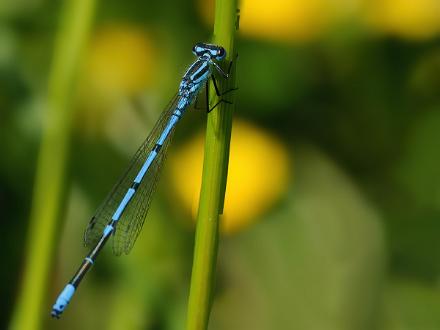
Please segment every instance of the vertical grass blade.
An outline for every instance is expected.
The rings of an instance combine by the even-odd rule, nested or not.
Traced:
[[[187,322],[186,326],[187,330],[207,329],[210,313],[215,276],[218,242],[219,216],[222,212],[226,183],[233,110],[234,105],[222,103],[208,115],[207,124],[202,182],[197,222],[194,256],[188,306]],[[236,0],[216,0],[213,43],[223,46],[227,52],[227,62],[234,59],[234,43],[235,33],[238,23]],[[221,90],[227,90],[233,86],[235,78],[235,72],[231,72],[231,76],[228,80],[221,83]],[[212,87],[210,93],[211,97],[210,104],[215,104],[218,100]],[[231,69],[235,70],[235,64]]]
[[[11,329],[40,329],[43,316],[49,315],[50,309],[44,310],[47,294],[47,285],[57,240],[56,233],[59,223],[59,218],[64,188],[66,162],[69,146],[73,114],[72,100],[76,76],[81,56],[91,25],[96,0],[65,0],[60,22],[60,26],[57,36],[49,79],[48,94],[48,107],[43,125],[42,138],[38,158],[28,236],[26,244],[24,269],[20,291],[11,322]]]

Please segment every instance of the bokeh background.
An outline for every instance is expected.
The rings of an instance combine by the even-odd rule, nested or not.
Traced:
[[[210,329],[381,329],[385,330],[440,329],[440,38],[440,0],[242,0],[238,48],[236,108],[232,137],[230,171],[223,220],[215,296]],[[74,111],[67,170],[62,184],[63,198],[48,287],[41,309],[44,329],[184,329],[194,238],[194,215],[199,194],[205,112],[196,109],[180,123],[147,221],[131,255],[116,258],[107,247],[59,322],[48,319],[54,299],[88,250],[82,245],[82,233],[97,206],[106,195],[176,89],[186,66],[194,59],[190,49],[195,42],[209,40],[212,30],[213,2],[205,0],[99,1],[72,100]],[[34,234],[29,229],[36,164],[45,122],[48,77],[63,1],[35,0],[0,0],[0,188],[2,268],[0,274],[0,328],[7,328],[18,302],[28,239]]]

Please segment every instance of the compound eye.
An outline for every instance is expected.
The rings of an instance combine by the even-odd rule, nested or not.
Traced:
[[[223,60],[225,57],[226,56],[226,52],[224,48],[222,47],[221,46],[217,52],[216,59],[219,60]]]
[[[196,44],[192,49],[193,54],[197,56],[200,56],[200,54],[202,50],[200,44]]]

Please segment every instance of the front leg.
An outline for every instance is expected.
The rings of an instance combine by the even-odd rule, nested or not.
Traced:
[[[208,113],[215,109],[220,103],[224,103],[231,104],[233,103],[224,99],[221,97],[233,91],[238,90],[238,88],[236,87],[231,88],[223,92],[220,92],[220,90],[218,86],[217,81],[214,74],[212,74],[211,78],[213,83],[216,94],[220,99],[213,107],[209,107],[209,92],[207,92],[207,101],[208,106],[207,107],[207,111]],[[227,73],[224,72],[216,63],[212,62],[216,70],[224,79],[228,79],[230,76],[231,69],[233,64],[238,57],[238,52],[235,57],[235,60],[232,60],[229,64],[229,65]],[[207,91],[209,90],[208,85],[207,87]]]
[[[220,93],[214,76],[211,76],[216,93],[217,96],[221,98],[220,99],[214,106],[210,107],[209,104],[209,87],[208,82],[206,88],[207,108],[207,112],[209,113],[213,110],[221,103],[232,104],[232,102],[230,101],[228,101],[220,97],[234,90],[236,90],[239,88],[233,88],[222,93]]]

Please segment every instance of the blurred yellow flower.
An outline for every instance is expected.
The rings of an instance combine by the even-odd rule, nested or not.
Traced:
[[[138,92],[142,90],[152,81],[155,57],[153,43],[148,35],[141,29],[133,26],[120,24],[114,24],[101,28],[92,38],[86,59],[86,70],[85,74],[91,87],[104,94],[114,93],[119,94],[130,94]]]
[[[264,130],[244,121],[236,120],[233,125],[228,178],[223,216],[221,220],[221,232],[228,234],[236,232],[247,227],[253,223],[277,201],[287,189],[291,173],[291,167],[287,148],[276,138]],[[197,211],[201,181],[204,141],[204,134],[199,134],[180,148],[170,159],[171,178],[178,196],[182,201],[185,207],[192,212],[193,218],[195,219]]]
[[[270,2],[263,0],[246,0],[242,2],[241,13],[241,25],[242,33],[246,35],[264,37],[268,39],[299,40],[305,40],[313,38],[322,31],[324,27],[328,22],[328,16],[329,12],[325,1],[319,0],[273,0]]]
[[[384,32],[394,35],[410,39],[424,39],[432,37],[438,34],[440,30],[440,0],[374,0],[366,2],[366,9],[365,13],[369,24]]]
[[[262,0],[242,0],[240,3],[240,28],[239,32],[246,36],[263,38],[269,40],[292,41],[304,41],[313,39],[326,32],[334,21],[355,11],[360,0],[274,0],[270,1]],[[213,1],[199,0],[199,7],[205,20],[212,23],[214,8]]]

